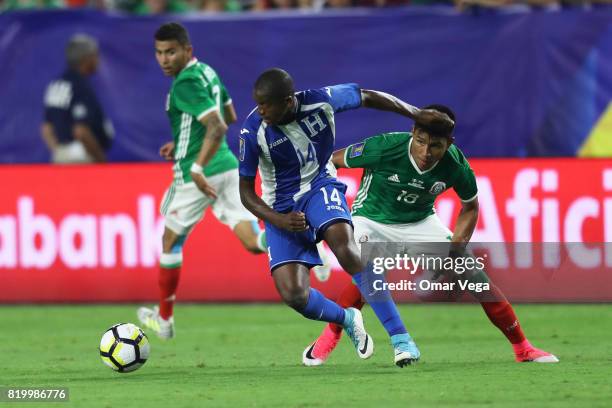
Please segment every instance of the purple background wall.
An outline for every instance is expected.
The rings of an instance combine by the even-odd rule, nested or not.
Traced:
[[[45,85],[63,70],[63,49],[68,38],[75,32],[87,32],[100,40],[102,61],[99,73],[92,80],[106,110],[116,129],[116,141],[108,157],[113,161],[156,161],[158,146],[171,137],[163,107],[170,80],[162,75],[155,61],[152,35],[161,23],[176,18],[190,30],[197,57],[216,68],[232,95],[241,121],[252,108],[251,87],[259,72],[271,66],[282,66],[293,75],[298,88],[318,87],[343,82],[356,82],[365,87],[391,92],[414,104],[444,103],[454,108],[458,116],[456,136],[458,143],[470,157],[573,156],[612,97],[612,10],[543,12],[483,16],[459,15],[447,9],[363,10],[327,14],[227,15],[220,17],[181,16],[160,18],[108,15],[87,11],[16,12],[0,14],[0,163],[43,162],[49,158],[38,132],[43,113],[42,100]],[[338,121],[338,147],[383,131],[408,129],[411,122],[390,114],[361,110],[343,114]],[[235,150],[239,125],[233,125],[227,137]]]

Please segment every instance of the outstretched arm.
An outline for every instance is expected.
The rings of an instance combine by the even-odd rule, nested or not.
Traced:
[[[334,152],[332,156],[332,162],[336,168],[344,168],[348,167],[345,160],[345,156],[346,148],[344,148]]]
[[[407,117],[424,126],[432,128],[441,133],[447,133],[453,129],[454,123],[447,114],[430,109],[421,109],[409,104],[390,94],[378,91],[363,89],[361,90],[362,106],[364,107],[394,112]]]
[[[300,212],[291,212],[287,214],[280,213],[274,210],[269,206],[256,194],[255,187],[255,177],[250,177],[240,176],[239,187],[240,196],[242,204],[253,214],[258,218],[263,220],[277,227],[293,232],[300,232],[307,229],[305,215]]]

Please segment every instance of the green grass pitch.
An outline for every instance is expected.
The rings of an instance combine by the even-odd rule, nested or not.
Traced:
[[[98,407],[325,407],[410,407],[582,407],[610,406],[612,402],[612,305],[517,305],[516,310],[531,343],[556,354],[562,361],[558,364],[514,363],[511,348],[505,338],[490,324],[478,305],[402,305],[401,313],[423,354],[419,364],[401,369],[392,365],[392,351],[384,331],[369,308],[364,311],[366,327],[374,338],[376,347],[374,357],[361,362],[346,337],[324,367],[301,367],[301,354],[306,345],[319,334],[323,324],[307,320],[283,305],[180,305],[176,307],[177,338],[165,343],[150,335],[152,346],[150,359],[141,370],[126,374],[115,373],[102,364],[98,351],[100,336],[107,327],[118,322],[135,322],[136,305],[56,306],[0,306],[0,385],[23,387],[69,387],[70,401],[45,406]],[[44,406],[40,403],[0,403],[0,407]]]

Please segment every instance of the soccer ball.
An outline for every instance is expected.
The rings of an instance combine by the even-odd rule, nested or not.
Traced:
[[[108,366],[114,370],[122,373],[134,371],[139,368],[145,363],[149,356],[150,350],[150,343],[145,333],[138,327],[131,323],[120,323],[114,325],[105,331],[101,339],[99,350],[102,361]]]

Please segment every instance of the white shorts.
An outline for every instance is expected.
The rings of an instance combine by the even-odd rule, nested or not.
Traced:
[[[93,163],[93,159],[87,152],[83,144],[79,141],[76,140],[70,143],[58,145],[52,152],[52,162],[56,164],[74,164]]]
[[[403,224],[385,224],[377,222],[361,216],[353,216],[354,234],[358,246],[361,247],[361,243],[370,242],[409,243],[411,244],[406,246],[406,252],[410,254],[424,253],[432,255],[441,255],[436,253],[448,249],[446,245],[432,245],[427,243],[447,243],[451,240],[453,233],[444,225],[436,214],[433,214],[418,222]]]
[[[353,216],[354,232],[355,238],[358,244],[362,242],[448,242],[452,237],[453,233],[444,225],[435,213],[422,220],[414,223],[400,224],[385,224],[377,222],[361,216]]]
[[[232,229],[241,221],[257,221],[257,218],[242,205],[239,194],[239,177],[238,168],[206,178],[208,182],[214,187],[217,193],[217,199],[211,199],[200,191],[194,182],[178,185],[173,183],[165,192],[160,208],[161,214],[165,216],[165,226],[179,235],[187,235],[203,217],[206,209],[211,205],[213,213],[218,220]]]

